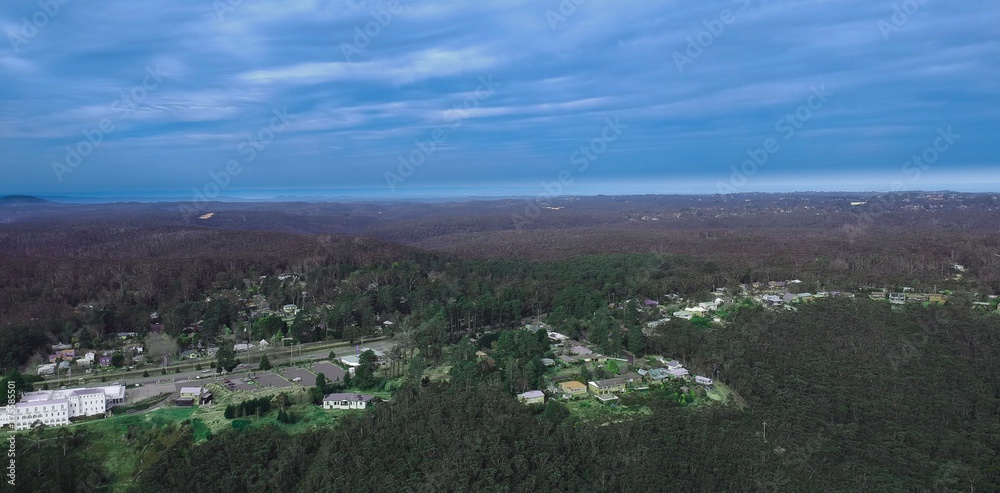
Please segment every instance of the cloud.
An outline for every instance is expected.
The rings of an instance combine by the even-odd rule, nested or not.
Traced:
[[[69,193],[111,189],[188,191],[234,154],[242,141],[266,123],[275,108],[286,108],[293,121],[231,184],[236,189],[325,187],[384,187],[384,174],[439,128],[447,135],[404,186],[536,184],[565,170],[574,151],[601,133],[605,118],[619,118],[630,127],[586,172],[586,181],[653,182],[680,176],[708,191],[744,159],[747,150],[776,135],[775,122],[806,103],[812,86],[824,85],[836,95],[803,125],[755,180],[814,187],[824,176],[897,172],[901,157],[925,144],[926,134],[943,124],[961,128],[966,136],[939,164],[960,174],[998,160],[1000,124],[1000,48],[993,19],[1000,18],[1000,5],[967,0],[925,3],[884,37],[878,23],[893,20],[893,2],[843,0],[606,2],[401,0],[396,8],[389,1],[311,0],[285,5],[247,1],[222,10],[203,0],[113,1],[97,3],[69,2],[21,46],[0,49],[0,192]],[[141,82],[148,66],[160,67],[165,76],[74,172],[58,182],[49,166],[104,118],[115,117],[114,102]],[[3,33],[16,33],[38,8],[31,2],[12,4],[0,17]],[[493,93],[468,107],[482,76],[501,83]],[[674,54],[698,54],[679,72]]]

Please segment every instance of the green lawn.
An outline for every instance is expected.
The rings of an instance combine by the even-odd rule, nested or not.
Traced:
[[[576,417],[584,421],[612,421],[624,419],[640,414],[648,414],[651,412],[646,406],[625,406],[620,403],[616,405],[607,404],[603,404],[593,398],[569,401],[566,404],[572,414]]]

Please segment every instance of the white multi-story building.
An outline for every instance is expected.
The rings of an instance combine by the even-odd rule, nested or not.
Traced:
[[[103,415],[110,409],[125,402],[125,387],[120,385],[106,387],[32,392],[23,394],[21,401],[12,407],[7,407],[5,412],[0,415],[0,426],[11,426],[16,430],[30,429],[35,423],[40,422],[48,426],[57,426],[69,424],[70,418]]]

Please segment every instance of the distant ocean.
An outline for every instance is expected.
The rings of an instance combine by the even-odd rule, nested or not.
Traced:
[[[348,202],[371,201],[446,201],[468,199],[488,199],[533,197],[666,194],[709,195],[718,193],[716,186],[705,183],[694,184],[651,181],[640,184],[606,183],[575,183],[560,189],[546,186],[541,183],[534,185],[427,187],[413,187],[399,186],[394,190],[386,187],[329,189],[268,189],[226,190],[212,201],[224,202],[281,201],[333,201]],[[56,202],[68,203],[155,202],[185,202],[199,200],[194,191],[173,190],[169,191],[112,191],[60,194],[11,192],[0,195],[31,195]],[[756,193],[786,193],[816,191],[845,192],[887,192],[871,187],[852,185],[825,185],[822,190],[800,184],[784,186],[771,184],[758,187],[745,187],[736,191]],[[937,184],[925,190],[938,191],[944,190],[973,193],[994,193],[1000,190],[1000,185],[986,182],[979,184]]]

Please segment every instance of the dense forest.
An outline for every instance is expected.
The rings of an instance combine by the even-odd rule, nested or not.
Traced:
[[[685,408],[658,390],[636,396],[653,412],[616,422],[593,422],[572,417],[558,401],[529,408],[513,400],[500,369],[478,367],[472,379],[430,384],[414,378],[392,400],[362,415],[347,417],[335,427],[296,436],[272,427],[228,431],[196,443],[190,425],[170,425],[141,432],[152,436],[95,437],[75,430],[71,440],[115,440],[151,455],[151,464],[135,474],[135,491],[217,491],[222,484],[229,491],[769,491],[1000,491],[1000,318],[958,307],[895,309],[881,303],[840,301],[809,305],[794,313],[744,309],[730,327],[706,329],[689,324],[663,325],[651,339],[651,352],[684,355],[694,366],[727,382],[741,398],[741,405],[708,404]],[[96,486],[102,485],[102,458],[63,448],[64,441],[33,441],[24,438],[21,470],[28,471],[39,461],[46,474],[26,478],[32,492],[55,488],[86,477]],[[456,350],[446,355],[457,363],[468,356]]]
[[[802,196],[729,198],[630,198],[558,199],[569,214],[557,221],[547,214],[521,229],[507,223],[524,202],[490,201],[467,204],[371,204],[221,205],[216,222],[179,217],[168,205],[19,205],[0,208],[0,360],[4,374],[42,357],[48,345],[72,340],[98,348],[120,331],[145,332],[155,311],[168,336],[188,345],[196,341],[188,327],[198,325],[197,337],[209,342],[242,326],[253,338],[291,337],[302,342],[386,334],[408,357],[391,367],[391,377],[403,380],[390,401],[331,425],[296,434],[280,426],[238,428],[207,436],[190,421],[129,428],[106,437],[84,425],[18,435],[19,483],[28,491],[218,491],[347,491],[1000,491],[1000,316],[970,305],[1000,291],[1000,245],[992,196],[922,196],[862,197],[867,205],[853,206],[851,196]],[[732,402],[691,401],[672,386],[627,396],[622,403],[649,410],[616,420],[593,420],[574,415],[560,402],[524,407],[511,394],[538,387],[549,342],[521,329],[528,319],[540,319],[607,354],[656,354],[683,360],[692,370],[723,382],[734,392]],[[784,312],[747,305],[726,314],[726,324],[678,320],[650,326],[661,314],[635,308],[638,299],[706,301],[713,290],[755,281],[801,279],[798,291],[876,288],[956,291],[946,306],[893,306],[864,299],[830,299]],[[305,309],[291,321],[252,315],[249,301],[279,307],[290,302]],[[133,469],[116,470],[117,453],[135,458]],[[431,368],[446,368],[446,378],[429,380],[423,374]],[[365,386],[377,386],[385,374],[364,373]],[[476,350],[490,350],[489,363],[476,359]]]

